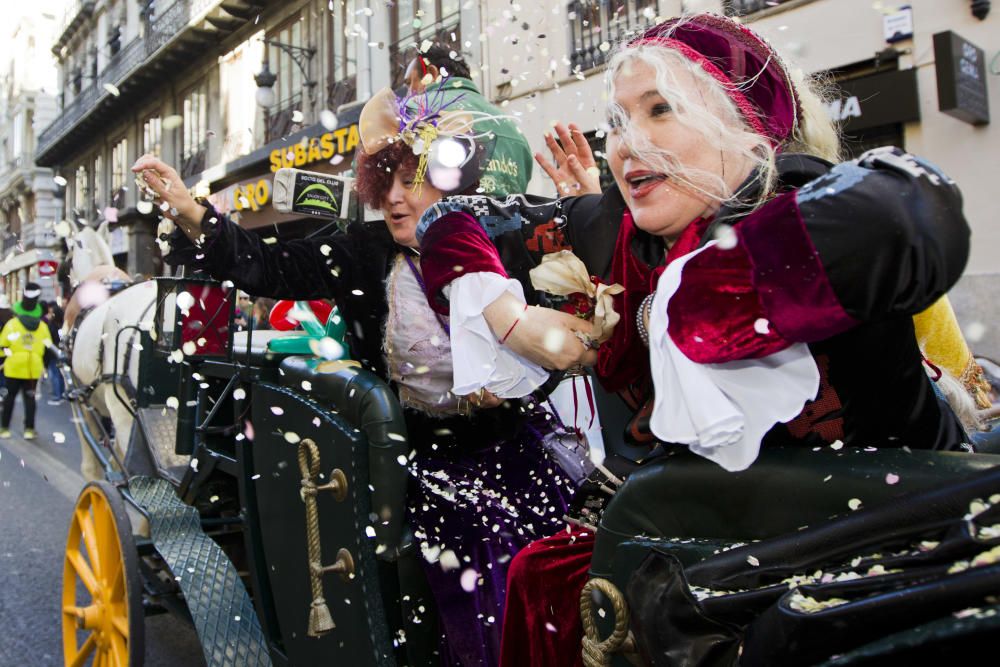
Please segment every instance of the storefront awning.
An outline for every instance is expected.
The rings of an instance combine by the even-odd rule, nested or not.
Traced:
[[[26,267],[32,266],[43,260],[56,261],[56,257],[52,251],[48,249],[34,249],[18,253],[14,253],[3,260],[0,264],[0,276],[5,276],[10,273]]]

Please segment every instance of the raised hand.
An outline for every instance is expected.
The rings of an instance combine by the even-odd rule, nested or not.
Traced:
[[[195,201],[174,168],[152,155],[147,154],[140,157],[131,168],[137,175],[137,185],[143,183],[155,193],[154,202],[160,205],[161,215],[177,222],[188,237],[195,241],[201,235],[200,224],[206,209]]]
[[[555,185],[559,196],[573,196],[587,194],[599,194],[601,190],[599,176],[600,172],[596,164],[592,150],[579,127],[571,123],[567,128],[558,122],[553,129],[559,140],[547,132],[544,139],[552,155],[553,164],[540,153],[535,153],[535,159]]]

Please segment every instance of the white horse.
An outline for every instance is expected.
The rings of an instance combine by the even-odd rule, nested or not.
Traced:
[[[114,449],[120,460],[124,458],[133,424],[132,412],[120,399],[131,395],[124,381],[127,376],[132,388],[138,388],[139,353],[136,349],[139,337],[135,329],[122,335],[118,344],[118,355],[115,359],[115,345],[118,332],[128,325],[149,326],[154,316],[153,308],[156,296],[156,284],[153,280],[137,283],[109,297],[108,286],[116,282],[131,282],[129,276],[115,266],[109,243],[108,225],[106,221],[97,229],[79,225],[68,241],[69,250],[66,259],[70,269],[70,280],[75,290],[66,310],[65,330],[69,336],[77,328],[72,343],[71,369],[76,386],[82,388],[93,387],[86,401],[103,417],[109,418],[114,426]],[[81,446],[81,471],[85,479],[94,480],[104,477],[104,471],[80,431],[86,425],[77,420],[76,424]],[[119,379],[116,383],[111,382],[116,372]],[[82,312],[84,320],[76,322]]]

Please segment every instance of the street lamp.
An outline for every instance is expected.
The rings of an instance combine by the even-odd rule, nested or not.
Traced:
[[[288,54],[302,72],[305,86],[310,88],[310,96],[317,82],[310,79],[308,71],[308,64],[316,53],[316,49],[311,47],[301,47],[272,40],[264,39],[265,46],[273,46]],[[277,80],[277,76],[269,69],[269,60],[266,49],[261,70],[254,76],[254,80],[257,85],[257,90],[255,94],[255,98],[258,105],[265,108],[272,106],[276,101],[276,95],[273,89],[273,85]]]

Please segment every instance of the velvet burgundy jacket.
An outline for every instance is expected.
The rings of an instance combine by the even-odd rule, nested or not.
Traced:
[[[792,423],[775,425],[763,444],[821,444],[841,440],[847,445],[954,448],[967,439],[956,418],[937,398],[924,371],[911,316],[927,308],[957,281],[967,261],[970,233],[961,211],[961,195],[954,183],[932,165],[897,150],[883,150],[834,167],[810,156],[784,155],[778,157],[779,186],[776,195],[757,210],[722,209],[712,221],[693,222],[666,254],[661,240],[634,228],[618,190],[553,203],[550,225],[535,224],[527,231],[485,221],[473,208],[446,205],[420,224],[422,267],[432,305],[446,310],[441,288],[466,271],[503,271],[495,250],[500,237],[527,239],[548,251],[571,247],[595,277],[627,287],[615,301],[621,320],[612,339],[602,347],[597,373],[608,389],[619,391],[648,371],[648,356],[636,337],[634,319],[639,303],[652,289],[664,264],[706,243],[730,226],[735,234],[735,248],[711,247],[686,265],[681,286],[670,303],[670,336],[686,355],[703,364],[769,355],[796,341],[808,343],[821,373],[821,392]],[[769,324],[765,334],[755,325],[761,318]],[[505,219],[518,218],[520,212],[507,210]],[[530,217],[546,218],[533,208]]]

